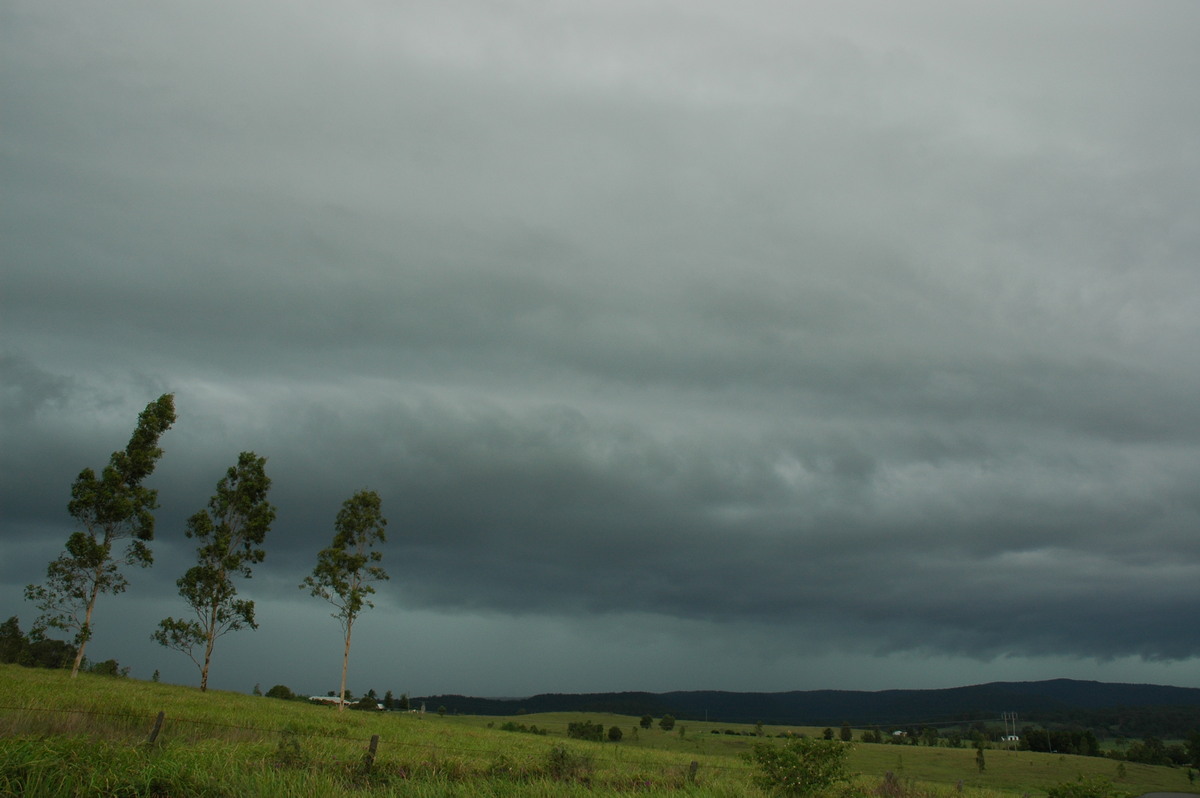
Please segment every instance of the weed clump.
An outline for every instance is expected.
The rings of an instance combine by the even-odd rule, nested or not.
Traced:
[[[547,774],[550,778],[560,781],[569,781],[585,783],[589,783],[594,769],[593,758],[589,755],[573,752],[564,746],[558,745],[552,747],[547,754],[546,767]]]
[[[1085,778],[1080,775],[1075,781],[1058,783],[1047,790],[1048,798],[1130,798],[1130,794],[1121,790],[1117,790],[1111,781],[1104,777]]]

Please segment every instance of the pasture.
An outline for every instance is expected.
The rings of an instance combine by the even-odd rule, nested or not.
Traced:
[[[283,795],[424,796],[509,796],[615,795],[768,796],[751,782],[752,766],[743,758],[757,739],[751,726],[682,720],[670,731],[640,728],[637,717],[562,712],[509,718],[406,713],[342,712],[306,703],[87,674],[71,681],[66,673],[0,665],[0,795],[51,796],[279,796]],[[1126,763],[1121,777],[1113,760],[988,749],[984,771],[978,770],[974,750],[855,743],[848,763],[855,779],[842,792],[846,797],[878,794],[886,772],[895,776],[888,798],[1013,798],[1044,795],[1051,786],[1083,776],[1112,778],[1117,789],[1133,795],[1151,791],[1198,792],[1184,770]],[[584,720],[622,730],[621,741],[598,743],[567,739],[567,724]],[[820,729],[764,727],[766,741],[785,731],[818,736]],[[501,729],[507,721],[544,730],[545,735]]]

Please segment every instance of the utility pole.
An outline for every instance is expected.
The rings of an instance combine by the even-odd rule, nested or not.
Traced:
[[[1005,726],[1005,741],[1011,743],[1014,750],[1016,746],[1017,730],[1017,713],[1013,712],[1003,712],[1002,716]]]

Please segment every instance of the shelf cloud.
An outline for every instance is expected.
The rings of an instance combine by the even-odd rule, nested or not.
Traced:
[[[0,7],[2,350],[0,605],[27,629],[37,611],[21,597],[73,530],[65,509],[73,476],[124,445],[142,406],[172,391],[179,421],[163,438],[156,564],[98,607],[95,655],[186,683],[190,664],[148,641],[157,619],[181,610],[174,584],[192,557],[182,526],[244,449],[266,457],[278,518],[266,540],[267,559],[240,589],[259,603],[260,630],[221,639],[212,683],[239,691],[280,682],[322,693],[334,682],[337,631],[324,606],[295,589],[330,538],[339,503],[363,486],[380,492],[389,522],[385,583],[351,655],[351,688],[508,695],[545,691],[919,687],[1054,676],[1197,685],[1200,633],[1190,620],[1200,599],[1200,162],[1196,157],[1199,6],[1188,3],[1013,3],[970,10],[954,3],[577,3],[385,2],[168,5],[5,2]]]

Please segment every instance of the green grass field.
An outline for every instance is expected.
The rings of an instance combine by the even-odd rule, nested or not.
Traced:
[[[85,674],[72,681],[65,673],[2,665],[0,669],[0,796],[243,796],[320,795],[391,796],[625,795],[766,796],[751,783],[752,766],[742,758],[757,738],[723,734],[723,730],[749,731],[750,726],[681,720],[671,732],[637,727],[637,718],[601,714],[553,713],[507,718],[426,714],[347,712],[297,702]],[[907,797],[1009,798],[1044,795],[1050,786],[1079,777],[1104,776],[1131,796],[1150,791],[1198,792],[1184,770],[1128,764],[1121,779],[1113,760],[987,749],[985,771],[978,771],[973,750],[855,743],[849,761],[855,777],[847,796],[870,796],[889,770],[901,781]],[[592,743],[566,739],[567,724],[584,719],[623,730],[622,742]],[[544,736],[500,730],[507,720],[548,730]],[[766,727],[767,736],[786,730],[818,736],[821,729]],[[364,763],[373,735],[379,744],[369,773]],[[154,744],[147,742],[159,711],[165,718]]]

